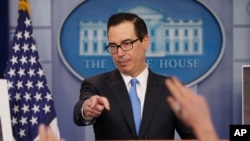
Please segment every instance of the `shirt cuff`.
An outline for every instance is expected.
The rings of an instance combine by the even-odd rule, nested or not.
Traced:
[[[93,123],[94,119],[93,117],[89,118],[88,118],[84,116],[84,112],[83,108],[85,104],[88,100],[86,100],[83,104],[81,108],[81,112],[82,118],[86,121],[84,123],[88,125]]]

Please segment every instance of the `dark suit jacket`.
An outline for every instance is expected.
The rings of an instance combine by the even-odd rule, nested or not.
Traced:
[[[80,93],[80,100],[76,104],[74,108],[74,121],[77,125],[81,126],[88,125],[81,115],[81,108],[84,101],[91,96],[98,94],[107,98],[110,104],[111,111],[104,110],[100,116],[94,120],[93,126],[96,140],[118,140],[141,139],[174,139],[175,129],[177,130],[182,139],[194,139],[195,137],[192,131],[179,121],[174,114],[169,105],[166,101],[166,97],[170,95],[169,91],[165,85],[165,81],[166,77],[156,74],[149,70],[148,82],[147,87],[145,98],[143,113],[141,124],[140,132],[137,137],[132,113],[132,109],[127,89],[123,80],[118,70],[114,70],[103,74],[86,79],[82,83]]]

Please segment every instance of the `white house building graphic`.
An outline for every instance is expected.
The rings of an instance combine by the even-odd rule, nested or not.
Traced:
[[[168,55],[176,55],[182,56],[195,55],[203,55],[203,31],[202,26],[203,22],[199,19],[191,20],[175,20],[170,17],[164,18],[163,14],[160,10],[156,10],[142,5],[137,5],[137,6],[123,12],[129,12],[137,14],[144,19],[147,25],[149,34],[151,41],[150,47],[147,51],[147,57],[162,57]],[[94,21],[79,21],[79,56],[101,56],[110,55],[105,51],[105,47],[108,43],[107,38],[106,22],[104,21],[92,22]],[[120,12],[124,10],[118,10]]]

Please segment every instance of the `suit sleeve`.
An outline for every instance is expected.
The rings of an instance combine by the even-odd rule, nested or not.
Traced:
[[[79,126],[83,126],[90,125],[94,123],[95,119],[91,120],[91,121],[87,119],[84,119],[82,115],[82,111],[81,110],[84,102],[90,97],[94,95],[97,95],[98,93],[97,89],[92,84],[87,81],[89,80],[84,80],[82,83],[80,91],[80,95],[79,99],[75,105],[74,108],[73,116],[75,124]]]
[[[177,123],[176,129],[178,133],[182,139],[197,139],[197,138],[194,133],[192,129],[186,126],[184,123],[177,119],[178,120]]]

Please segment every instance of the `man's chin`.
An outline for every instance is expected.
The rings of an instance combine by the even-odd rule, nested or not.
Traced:
[[[127,66],[119,66],[118,70],[122,73],[128,75],[130,71],[129,70]]]

